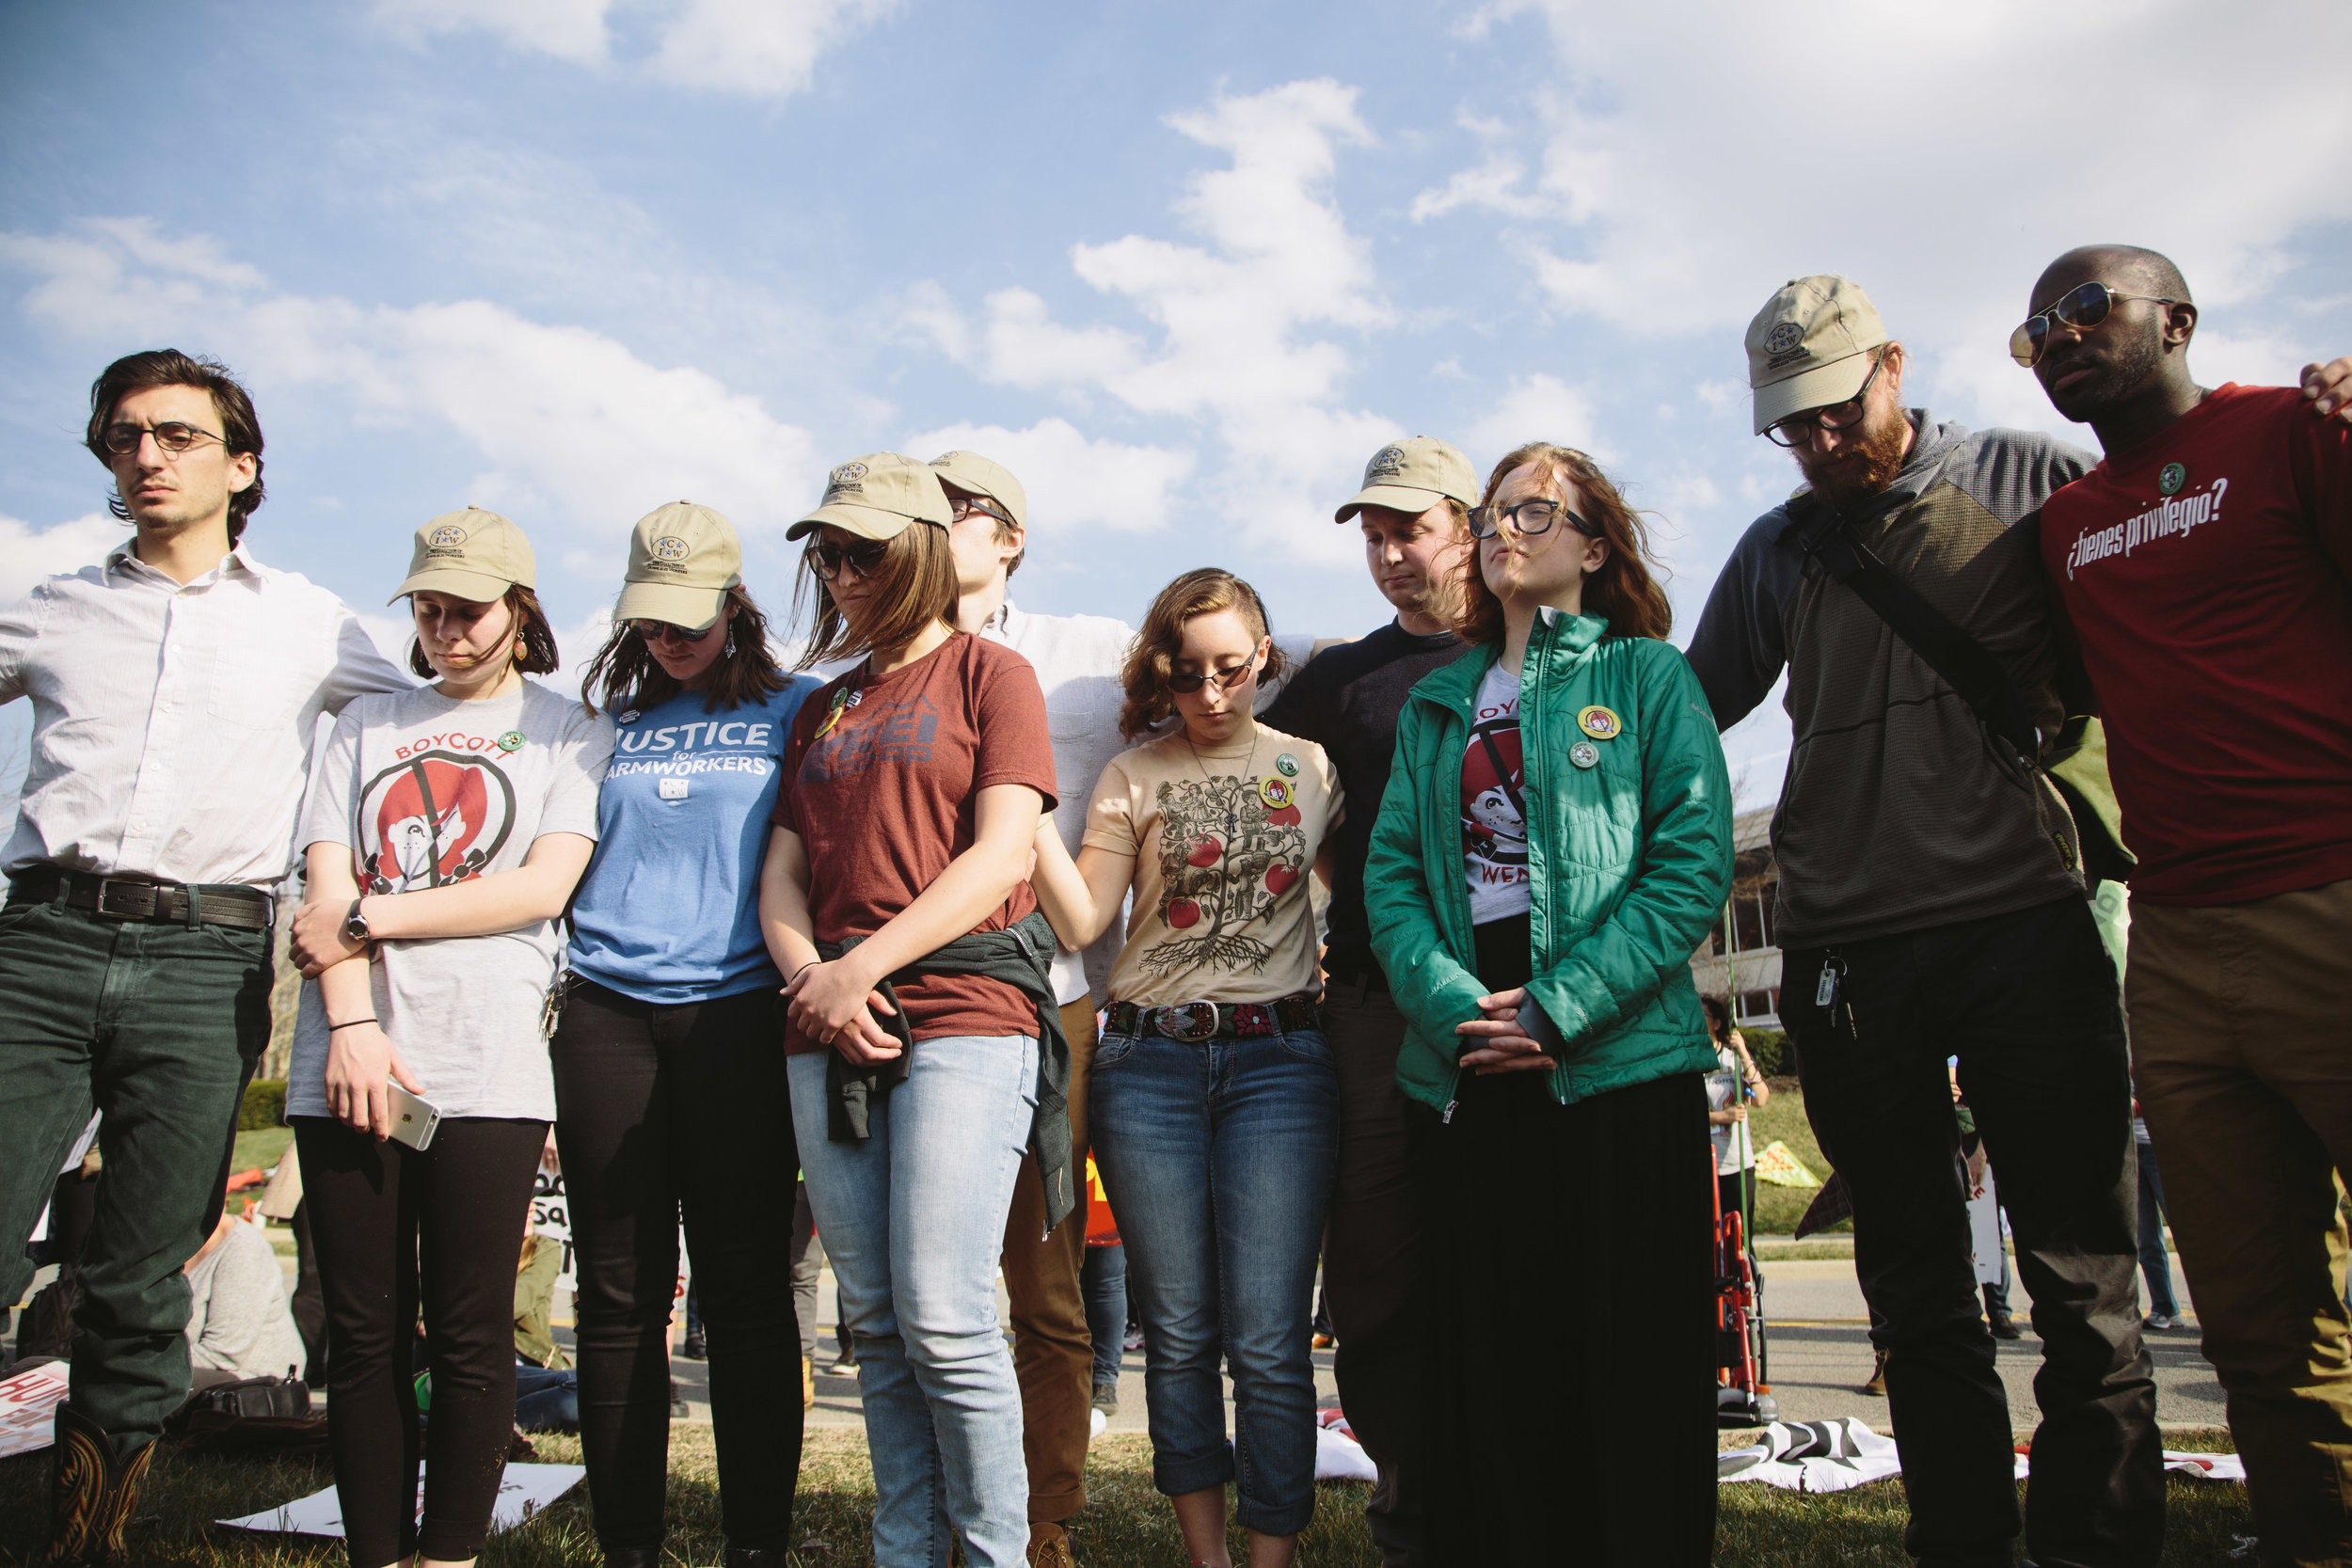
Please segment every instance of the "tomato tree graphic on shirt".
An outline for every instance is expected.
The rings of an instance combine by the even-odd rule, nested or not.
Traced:
[[[1197,966],[1257,972],[1273,957],[1271,944],[1243,929],[1264,917],[1305,871],[1306,847],[1302,813],[1295,801],[1276,809],[1264,804],[1257,780],[1220,776],[1213,779],[1163,781],[1154,794],[1160,819],[1161,895],[1158,914],[1173,937],[1150,950],[1140,961],[1148,973],[1173,973]]]

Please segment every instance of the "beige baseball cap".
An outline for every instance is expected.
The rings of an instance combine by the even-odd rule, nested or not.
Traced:
[[[1433,437],[1420,436],[1385,445],[1367,462],[1361,490],[1335,512],[1335,523],[1345,524],[1364,506],[1381,506],[1418,516],[1450,496],[1466,507],[1476,507],[1479,498],[1477,482],[1467,457],[1451,443]]]
[[[1026,494],[1017,479],[1004,467],[974,452],[954,450],[932,459],[930,465],[945,483],[961,492],[995,500],[1009,514],[1013,526],[1025,528]]]
[[[613,610],[615,621],[644,619],[668,623],[690,631],[703,630],[720,618],[730,590],[741,583],[741,551],[739,537],[729,521],[715,509],[680,499],[661,506],[639,521],[632,531],[625,585]]]
[[[470,506],[437,516],[416,531],[409,572],[388,604],[422,590],[446,593],[470,602],[485,603],[502,597],[511,586],[535,587],[535,555],[522,530],[503,515]]]
[[[832,469],[819,508],[787,529],[787,539],[798,539],[824,525],[833,525],[866,539],[889,540],[918,520],[946,528],[952,523],[952,514],[937,470],[895,452],[876,452],[859,457]]]
[[[1745,339],[1754,401],[1755,435],[1798,411],[1843,402],[1855,397],[1871,372],[1867,352],[1891,341],[1878,312],[1859,285],[1836,276],[1818,275],[1791,280],[1779,290],[1752,321]]]

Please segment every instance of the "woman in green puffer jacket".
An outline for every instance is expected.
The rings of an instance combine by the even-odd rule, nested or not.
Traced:
[[[1427,1563],[1706,1564],[1714,1506],[1714,1313],[1709,1240],[1714,1176],[1703,1077],[1715,1059],[1688,962],[1723,911],[1732,876],[1730,786],[1710,710],[1682,655],[1663,641],[1672,613],[1647,565],[1642,523],[1586,454],[1533,443],[1500,462],[1475,512],[1461,631],[1478,649],[1423,680],[1409,694],[1365,877],[1373,942],[1409,1026],[1396,1072],[1413,1121],[1409,1166],[1422,1218],[1418,1281],[1427,1326],[1420,1447],[1404,1472],[1424,1505]]]

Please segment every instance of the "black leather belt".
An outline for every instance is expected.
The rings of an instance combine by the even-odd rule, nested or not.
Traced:
[[[1129,1003],[1114,1003],[1108,1010],[1108,1032],[1154,1036],[1185,1042],[1200,1042],[1220,1037],[1261,1037],[1292,1031],[1321,1029],[1315,997],[1300,991],[1267,1004],[1214,1004],[1203,1001],[1159,1006],[1141,1006]]]
[[[42,902],[56,898],[62,883],[65,906],[107,919],[151,923],[188,923],[192,900],[198,922],[257,930],[270,929],[274,920],[274,901],[270,896],[240,884],[195,884],[68,871],[53,866],[36,865],[9,876],[10,901]]]

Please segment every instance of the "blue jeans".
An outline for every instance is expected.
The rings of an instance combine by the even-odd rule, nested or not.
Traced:
[[[871,1102],[867,1140],[829,1142],[825,1053],[796,1054],[787,1061],[792,1111],[812,1212],[838,1280],[842,1316],[852,1334],[877,1496],[873,1533],[875,1568],[947,1568],[952,1536],[961,1536],[969,1568],[1015,1568],[1023,1562],[1029,1534],[1020,1390],[995,1307],[996,1259],[1034,1115],[1038,1048],[1033,1037],[949,1037],[917,1041],[907,1079]]]
[[[516,1397],[514,1425],[525,1432],[578,1433],[580,1425],[577,1374],[570,1369],[551,1370],[518,1361],[516,1371]]]
[[[1123,1243],[1087,1247],[1081,1273],[1081,1288],[1093,1350],[1091,1383],[1096,1388],[1117,1385],[1123,1354],[1123,1340],[1127,1311],[1127,1269]]]
[[[2169,1261],[2164,1241],[2164,1194],[2160,1169],[2151,1142],[2139,1142],[2137,1147],[2138,1172],[2137,1184],[2137,1237],[2138,1258],[2149,1298],[2148,1313],[2177,1317],[2179,1309],[2173,1290]]]
[[[1314,1513],[1315,1404],[1310,1320],[1316,1262],[1334,1176],[1338,1143],[1338,1085],[1331,1050],[1319,1030],[1194,1043],[1132,1035],[1105,1035],[1096,1053],[1089,1092],[1093,1151],[1128,1254],[1129,1286],[1146,1333],[1148,1418],[1157,1489],[1179,1497],[1238,1480],[1237,1521],[1266,1535],[1297,1534]],[[1229,1449],[1224,1429],[1220,1353],[1233,1378],[1237,1437]]]

